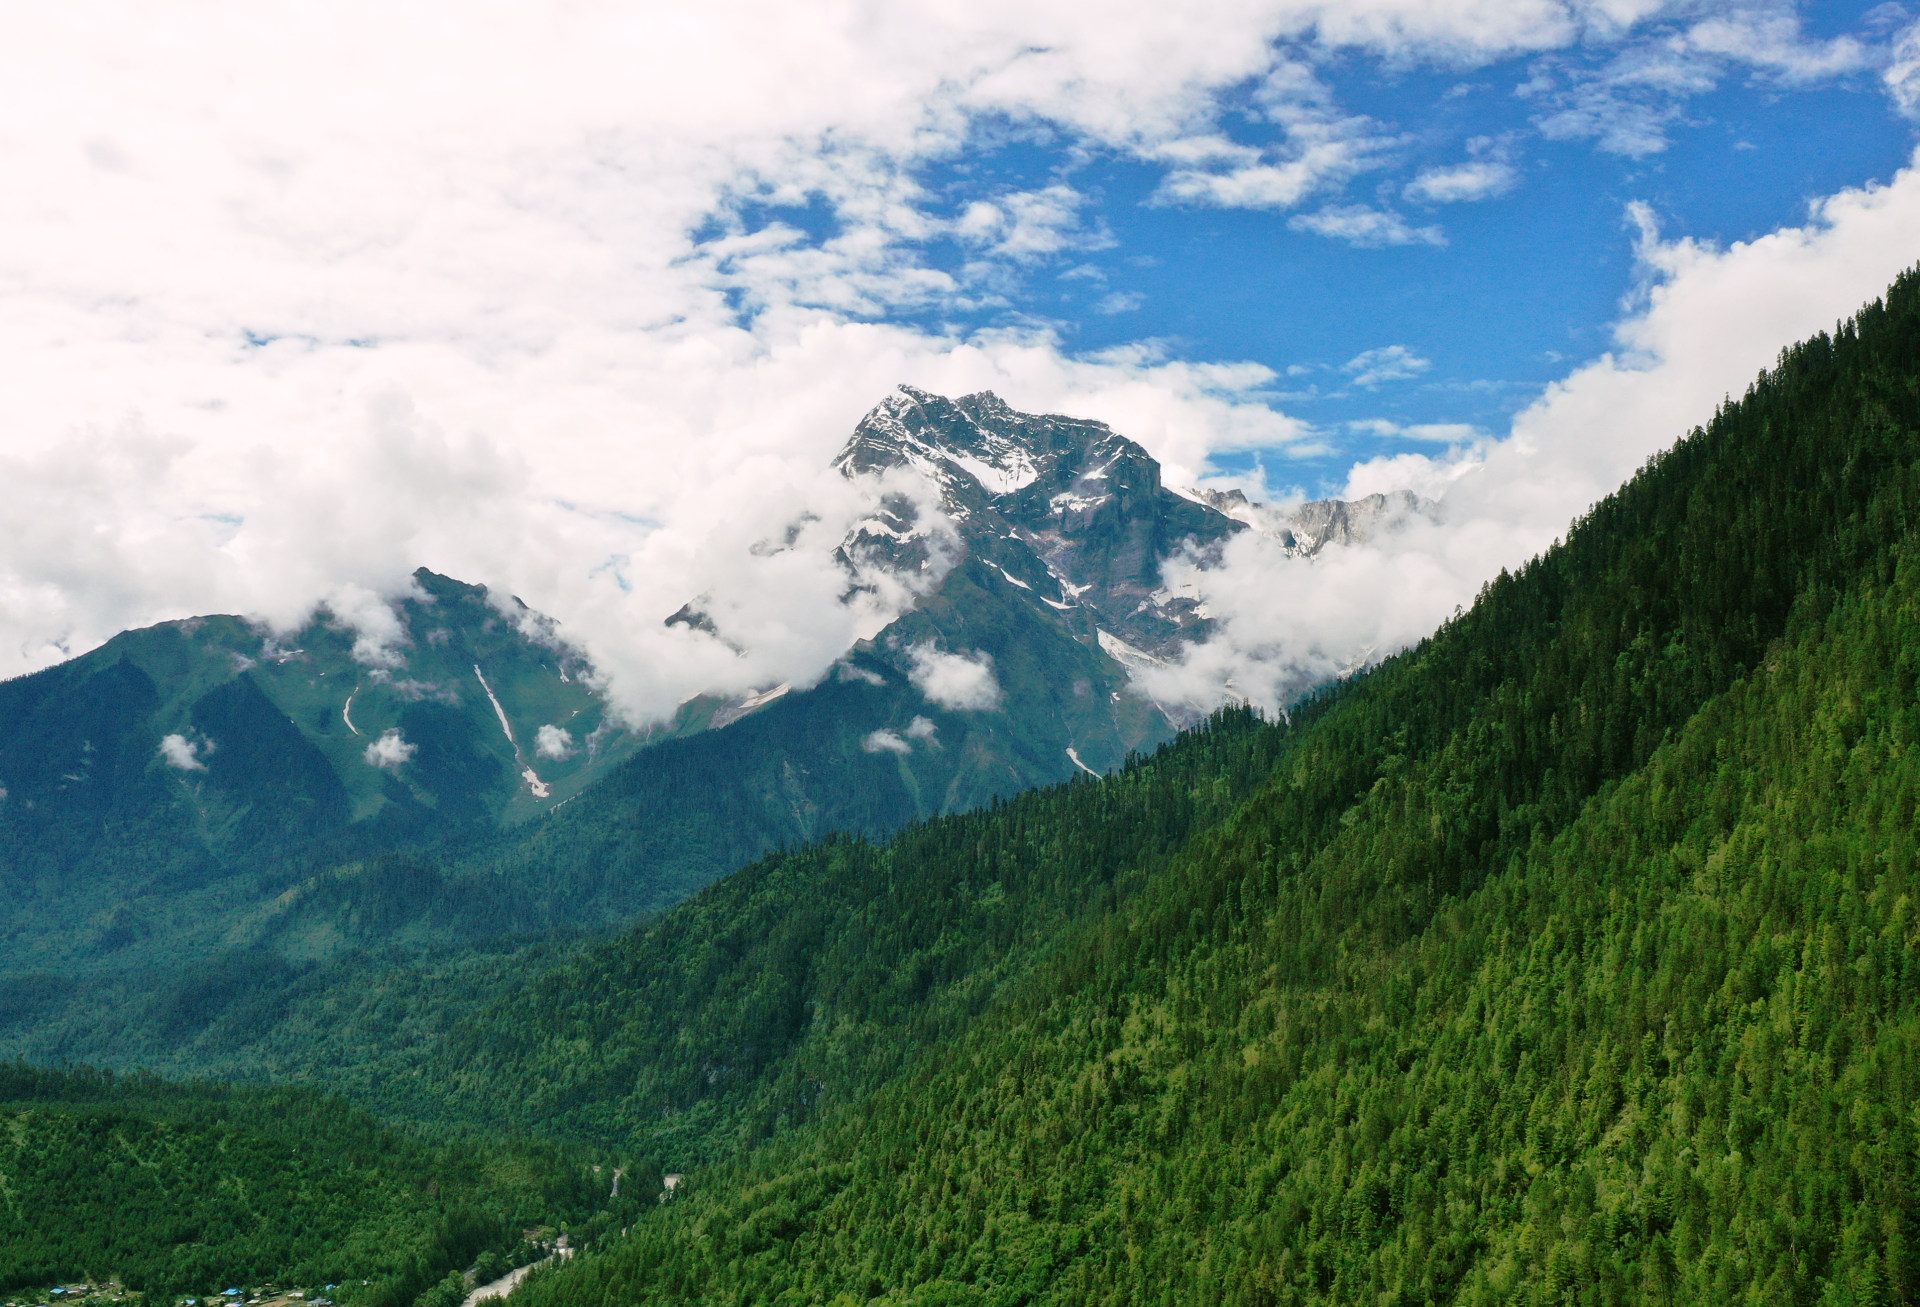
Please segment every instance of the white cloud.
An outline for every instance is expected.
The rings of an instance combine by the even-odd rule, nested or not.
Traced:
[[[1891,46],[1889,61],[1882,75],[1890,95],[1901,112],[1911,118],[1920,118],[1920,22],[1915,22],[1898,33]]]
[[[1405,346],[1396,344],[1365,351],[1343,365],[1341,370],[1349,375],[1353,384],[1367,388],[1373,388],[1386,383],[1414,378],[1430,369],[1431,362]]]
[[[1867,65],[1870,55],[1860,41],[1848,35],[1825,41],[1807,38],[1796,15],[1778,12],[1760,13],[1736,12],[1704,19],[1688,29],[1686,41],[1693,49],[1732,58],[1748,66],[1769,73],[1788,83],[1807,83],[1859,70]]]
[[[1430,168],[1419,173],[1403,192],[1407,199],[1419,203],[1436,204],[1480,201],[1506,193],[1516,183],[1517,175],[1512,165],[1502,160],[1488,159],[1471,161],[1445,168]]]
[[[1461,445],[1485,438],[1486,433],[1471,424],[1451,423],[1404,424],[1385,419],[1369,419],[1347,423],[1349,430],[1384,438],[1392,438],[1453,445]]]
[[[879,731],[871,731],[860,743],[860,748],[871,754],[886,752],[890,754],[910,754],[915,749],[890,729],[879,729]]]
[[[1436,226],[1413,228],[1398,214],[1357,204],[1327,206],[1314,212],[1297,215],[1289,220],[1288,225],[1292,229],[1346,241],[1360,248],[1377,248],[1418,244],[1443,246],[1447,243],[1444,233]]]
[[[1153,450],[1174,484],[1195,484],[1215,451],[1303,444],[1310,430],[1267,404],[1265,367],[1175,360],[1145,344],[1077,357],[1045,328],[973,334],[884,318],[984,303],[1033,267],[1105,239],[1083,196],[1064,183],[951,200],[923,179],[988,129],[1157,168],[1182,202],[1287,207],[1323,198],[1394,155],[1386,129],[1341,106],[1310,72],[1331,52],[1458,66],[1624,38],[1652,7],[1523,0],[1468,6],[1388,0],[1212,0],[1198,8],[1131,0],[1100,7],[1055,0],[823,8],[725,0],[673,10],[599,2],[473,11],[447,2],[207,3],[167,12],[116,0],[77,0],[0,12],[1,243],[0,542],[0,676],[25,672],[94,646],[124,627],[209,611],[239,611],[287,628],[325,601],[355,630],[357,658],[397,670],[407,652],[382,605],[420,564],[526,598],[589,650],[628,712],[657,717],[698,689],[727,693],[816,677],[909,596],[896,589],[849,610],[832,548],[867,494],[823,469],[859,414],[901,380],[946,393],[995,388],[1023,407],[1108,420]],[[1303,229],[1366,243],[1437,241],[1393,214],[1337,204],[1301,218]],[[661,619],[703,592],[738,651]],[[754,554],[766,526],[816,517],[791,550]],[[928,248],[965,235],[966,267],[935,266]],[[1746,50],[1698,59],[1781,58],[1758,37]]]
[[[915,715],[904,730],[900,732],[882,728],[869,733],[862,741],[862,749],[868,753],[891,752],[903,756],[911,754],[914,740],[934,741],[937,735],[937,726],[926,717]]]
[[[1814,204],[1807,223],[1723,248],[1687,240],[1663,241],[1648,227],[1638,252],[1650,281],[1643,302],[1615,328],[1618,349],[1580,368],[1519,414],[1505,439],[1477,441],[1436,456],[1406,453],[1357,465],[1345,486],[1348,497],[1406,488],[1441,501],[1439,524],[1417,517],[1359,547],[1327,550],[1311,560],[1288,557],[1265,538],[1246,532],[1227,546],[1224,567],[1211,573],[1176,564],[1166,583],[1193,586],[1220,623],[1218,634],[1180,663],[1142,677],[1143,688],[1162,701],[1206,706],[1241,698],[1275,708],[1308,685],[1404,647],[1428,633],[1502,567],[1517,568],[1562,536],[1573,519],[1631,475],[1648,457],[1710,418],[1723,397],[1740,394],[1786,345],[1827,329],[1881,293],[1914,259],[1912,236],[1920,224],[1920,160],[1885,185],[1844,191]]]
[[[1644,39],[1623,45],[1597,66],[1588,68],[1552,56],[1544,60],[1521,92],[1541,99],[1545,107],[1536,124],[1551,139],[1592,139],[1605,151],[1639,159],[1666,150],[1668,128],[1685,115],[1687,100],[1715,89],[1733,68],[1744,67],[1765,80],[1788,86],[1807,85],[1861,70],[1873,62],[1873,54],[1858,40],[1847,35],[1827,41],[1806,38],[1797,16],[1771,9],[1721,11],[1685,27],[1657,28]]]
[[[538,756],[555,760],[563,760],[572,756],[576,750],[576,743],[570,731],[555,724],[542,724],[536,732],[535,751]]]
[[[1101,249],[1113,244],[1110,237],[1083,229],[1080,211],[1087,198],[1063,183],[1037,190],[1004,193],[991,200],[974,201],[955,222],[955,234],[968,243],[1021,263],[1071,250]]]
[[[364,752],[364,760],[368,765],[383,769],[395,770],[413,758],[418,746],[405,740],[400,728],[387,728],[379,737],[367,746]]]
[[[838,679],[849,682],[857,681],[876,686],[884,686],[886,682],[885,678],[876,672],[848,663],[837,664],[835,671]]]
[[[1281,129],[1280,141],[1263,149],[1250,146],[1212,130],[1162,141],[1147,152],[1150,158],[1174,165],[1155,195],[1160,202],[1258,209],[1294,207],[1316,193],[1334,188],[1382,163],[1393,143],[1367,116],[1342,112],[1311,70],[1296,62],[1280,61],[1264,77],[1255,96],[1265,120]]]
[[[363,586],[345,583],[332,588],[323,601],[327,612],[338,623],[354,632],[356,637],[350,652],[354,661],[378,671],[391,671],[405,666],[404,646],[409,642],[405,626],[389,601]],[[409,593],[415,597],[425,598],[423,594],[410,584]]]
[[[992,657],[983,651],[970,654],[951,653],[924,644],[911,647],[907,652],[911,665],[909,680],[931,702],[940,707],[956,711],[990,711],[999,707],[1002,699],[1001,689],[994,675]]]
[[[1555,140],[1591,139],[1604,151],[1638,159],[1662,152],[1668,147],[1667,127],[1682,116],[1687,98],[1713,90],[1722,74],[1722,61],[1688,47],[1683,40],[1671,38],[1628,47],[1597,69],[1563,65],[1548,59],[1522,93],[1540,98],[1546,108],[1535,121],[1544,136]]]
[[[862,741],[863,750],[869,753],[890,752],[902,755],[910,754],[913,746],[898,734],[883,728],[869,733]]]
[[[159,743],[158,751],[169,767],[185,771],[205,771],[207,765],[197,757],[200,745],[178,733],[171,733],[164,736]],[[213,751],[211,741],[207,741],[206,746],[209,753]]]

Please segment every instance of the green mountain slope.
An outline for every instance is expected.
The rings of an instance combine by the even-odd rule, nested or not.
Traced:
[[[1754,390],[1592,512],[1568,538],[1429,642],[1298,713],[1273,778],[1233,815],[1053,945],[1034,968],[873,1091],[693,1175],[687,1192],[625,1243],[533,1287],[532,1303],[666,1300],[980,1302],[1395,1300],[1899,1301],[1919,1286],[1912,1228],[1920,1003],[1909,892],[1920,621],[1920,278],[1909,276],[1841,333],[1796,347]],[[714,950],[698,992],[737,991],[746,1013],[776,1011],[778,960]],[[643,1000],[665,1029],[677,994],[622,983],[660,969],[630,963],[573,979],[609,1012]],[[619,1024],[555,1032],[552,1049],[606,1062],[626,1035]],[[750,1064],[751,1028],[705,1069]],[[844,988],[886,983],[885,953]],[[795,1015],[802,1027],[833,1018],[827,1002]],[[565,1080],[536,1065],[529,1096]]]
[[[633,1203],[611,1200],[604,1170],[547,1146],[429,1143],[397,1134],[343,1103],[305,1090],[247,1090],[12,1068],[0,1070],[0,1292],[39,1289],[66,1281],[115,1279],[155,1303],[273,1280],[332,1293],[341,1303],[374,1307],[405,1302],[481,1257],[485,1266],[533,1258],[522,1232],[543,1228],[549,1241],[563,1220],[588,1234],[632,1213]]]
[[[599,1141],[687,1174],[675,1197],[523,1289],[526,1302],[1273,1303],[1292,1301],[1895,1302],[1915,1296],[1920,998],[1911,885],[1920,676],[1920,273],[1838,332],[1795,347],[1750,391],[1578,522],[1564,545],[1494,584],[1432,640],[1264,725],[1231,716],[1117,776],[1067,785],[910,830],[881,847],[843,838],[771,857],[648,924],[540,970],[508,956],[478,970],[495,998],[457,1013],[422,986],[415,1048],[350,985],[262,1015],[250,1036],[278,1074],[328,1079],[395,1114]],[[327,1005],[350,1017],[303,1059],[287,1040],[290,1012],[318,1032]]]
[[[1131,694],[1108,627],[1155,646],[1196,623],[1189,602],[1156,598],[1160,562],[1173,550],[1245,529],[1236,520],[1164,489],[1146,452],[1100,424],[1015,413],[990,395],[958,401],[903,391],[863,421],[841,462],[849,477],[912,465],[940,488],[941,511],[890,500],[845,543],[851,598],[864,568],[918,576],[938,562],[937,585],[818,686],[688,701],[672,721],[636,734],[614,722],[583,658],[526,608],[422,569],[393,610],[398,625],[378,644],[324,612],[300,631],[279,638],[236,617],[198,618],[125,633],[86,656],[0,685],[0,931],[11,945],[0,965],[17,983],[76,968],[149,992],[182,983],[174,960],[235,949],[294,966],[392,942],[416,946],[618,923],[669,904],[765,851],[846,829],[873,835],[1077,774],[1110,770],[1173,732],[1160,710]],[[940,657],[986,678],[971,700],[926,692],[925,665]],[[692,606],[669,621],[725,634]]]
[[[330,865],[268,863],[196,890],[161,877],[137,882],[104,873],[94,887],[99,925],[74,940],[63,923],[78,894],[48,894],[17,906],[19,948],[0,964],[0,1045],[10,1055],[195,1072],[226,1071],[313,1054],[271,1052],[263,1022],[310,1028],[288,1005],[356,1006],[368,986],[415,984],[456,946],[545,939],[661,911],[766,851],[842,830],[881,835],[914,819],[983,805],[1066,768],[1081,700],[1107,705],[1123,682],[1095,663],[1098,654],[1042,623],[969,562],[957,569],[934,599],[896,625],[922,638],[955,631],[994,656],[1004,692],[1025,709],[985,714],[944,710],[927,702],[900,671],[877,657],[854,656],[867,677],[833,678],[724,727],[650,745],[551,816],[496,834],[367,854]],[[933,728],[907,755],[861,745],[868,730],[918,719]],[[1075,696],[1072,685],[1092,679],[1100,693]],[[77,955],[93,974],[55,965]],[[414,963],[390,955],[396,945],[420,955]]]
[[[397,652],[369,654],[351,631],[324,616],[283,641],[231,616],[194,619],[126,633],[79,659],[0,685],[0,928],[8,940],[8,970],[111,958],[122,969],[220,944],[246,910],[315,867],[515,820],[561,803],[630,755],[639,741],[607,720],[604,703],[582,679],[583,663],[522,609],[519,622],[493,605],[485,591],[422,570],[415,595],[397,605],[402,622]],[[570,730],[578,744],[568,758],[537,757],[534,742],[541,728]]]

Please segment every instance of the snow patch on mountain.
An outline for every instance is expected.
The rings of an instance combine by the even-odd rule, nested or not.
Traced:
[[[993,495],[1005,495],[1024,488],[1037,478],[1038,471],[1026,453],[1016,448],[1008,448],[1002,462],[991,462],[957,450],[934,447],[929,451],[934,457],[959,467]]]
[[[715,712],[710,722],[710,729],[720,729],[737,721],[779,699],[791,691],[791,683],[782,683],[731,702]]]
[[[1097,637],[1100,648],[1121,665],[1130,669],[1166,666],[1166,661],[1132,645],[1104,629],[1097,629]]]

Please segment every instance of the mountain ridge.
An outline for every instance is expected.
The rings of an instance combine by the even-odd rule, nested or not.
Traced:
[[[1214,548],[1248,526],[1164,487],[1147,452],[1099,422],[1016,412],[992,394],[953,400],[904,389],[875,407],[851,435],[837,463],[851,477],[886,472],[917,458],[945,478],[942,504],[890,499],[842,545],[871,565],[918,572],[939,545],[938,581],[873,639],[857,644],[816,684],[689,700],[671,721],[638,732],[620,726],[565,633],[518,602],[422,569],[383,645],[325,615],[288,637],[230,618],[193,619],[123,635],[83,658],[0,688],[1,880],[15,888],[0,923],[13,945],[0,974],[23,998],[14,1037],[25,1037],[45,1001],[85,1008],[95,985],[172,998],[133,1001],[170,1029],[177,1009],[208,1025],[255,987],[239,958],[274,958],[259,974],[272,984],[304,985],[302,969],[390,944],[416,950],[606,927],[661,909],[763,853],[845,830],[877,839],[913,821],[973,809],[1038,785],[1109,772],[1172,737],[1178,716],[1135,693],[1131,674],[1207,628],[1192,601],[1160,592],[1159,566],[1175,548]],[[62,781],[91,746],[117,758],[112,785]],[[701,619],[692,603],[668,621]]]

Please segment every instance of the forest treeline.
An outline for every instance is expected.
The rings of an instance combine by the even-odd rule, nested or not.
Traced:
[[[1265,785],[1101,914],[1074,926],[974,1021],[916,1053],[883,1087],[697,1173],[694,1187],[626,1242],[531,1286],[532,1303],[853,1301],[857,1302],[1904,1301],[1920,1287],[1914,1215],[1920,1014],[1911,887],[1920,663],[1920,279],[1908,276],[1852,323],[1792,349],[1754,387],[1576,524],[1566,543],[1508,577],[1428,642],[1302,707]]]
[[[535,1260],[529,1233],[553,1241],[567,1227],[586,1240],[631,1214],[655,1177],[636,1175],[625,1202],[611,1197],[610,1171],[581,1152],[538,1141],[483,1138],[429,1140],[384,1125],[360,1109],[306,1087],[256,1088],[43,1068],[0,1066],[0,1293],[73,1281],[115,1281],[157,1303],[275,1280],[322,1290],[347,1307],[400,1307],[483,1256],[506,1266]]]

